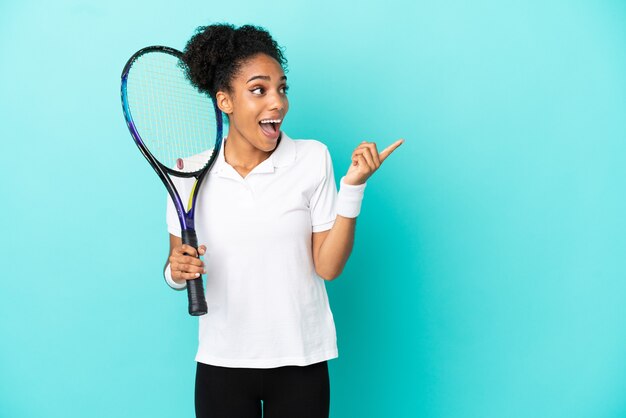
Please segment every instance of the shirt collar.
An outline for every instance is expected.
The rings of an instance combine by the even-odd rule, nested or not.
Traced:
[[[255,173],[273,173],[275,168],[287,166],[295,160],[296,156],[296,147],[295,142],[282,131],[281,132],[280,142],[277,147],[267,159],[263,161],[252,170],[250,174]],[[218,156],[210,172],[212,174],[216,173],[221,176],[230,171],[235,171],[233,167],[228,164],[225,160],[224,153],[225,145],[227,138],[224,138],[222,146],[220,148]]]

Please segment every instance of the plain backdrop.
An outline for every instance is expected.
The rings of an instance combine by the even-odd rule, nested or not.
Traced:
[[[619,0],[575,1],[328,1],[165,1],[4,0],[0,1],[0,100],[1,178],[0,305],[0,417],[192,417],[197,319],[187,316],[185,295],[168,289],[160,273],[167,254],[164,189],[132,141],[123,118],[119,95],[121,70],[129,56],[141,47],[158,43],[182,49],[197,26],[220,22],[266,26],[286,51],[291,108],[283,129],[293,138],[315,138],[329,145],[338,179],[347,169],[353,148],[366,139],[385,146],[400,137],[407,140],[368,182],[353,255],[342,276],[326,284],[337,327],[340,358],[331,361],[331,417],[522,418],[616,418],[626,416],[626,195],[626,4]]]

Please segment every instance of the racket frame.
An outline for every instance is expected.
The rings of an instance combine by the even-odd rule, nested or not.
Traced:
[[[167,53],[177,58],[182,62],[182,52],[170,47],[158,45],[143,48],[133,54],[124,67],[121,78],[121,98],[124,116],[129,130],[134,141],[144,157],[146,158],[165,186],[176,209],[181,228],[181,237],[184,244],[190,245],[197,249],[198,245],[195,229],[195,207],[201,184],[217,159],[222,144],[223,126],[223,116],[214,97],[209,96],[215,112],[217,134],[213,151],[208,163],[201,169],[193,172],[178,172],[164,165],[154,157],[144,143],[134,123],[127,99],[127,86],[128,76],[134,62],[144,54],[156,52]],[[187,281],[187,287],[189,298],[189,313],[194,316],[204,315],[207,311],[206,303],[202,286],[202,275],[196,279]],[[170,176],[186,178],[196,177],[189,199],[187,211],[179,194]],[[194,300],[201,296],[201,300]]]

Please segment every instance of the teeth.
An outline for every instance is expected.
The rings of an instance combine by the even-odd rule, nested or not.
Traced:
[[[279,123],[283,120],[277,119],[278,120],[270,119],[266,119],[268,120],[263,120],[259,123]]]

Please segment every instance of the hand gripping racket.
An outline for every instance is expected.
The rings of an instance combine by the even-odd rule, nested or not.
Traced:
[[[195,207],[200,186],[218,155],[222,140],[222,114],[213,98],[198,91],[187,78],[181,52],[165,46],[150,46],[137,51],[127,62],[122,72],[121,95],[124,116],[133,139],[144,156],[163,182],[175,206],[181,227],[182,242],[197,249],[198,245],[194,224]],[[203,291],[202,276],[196,279],[187,281],[190,315],[197,316],[207,313],[207,306]],[[180,196],[170,176],[196,179],[190,195],[186,211]]]

